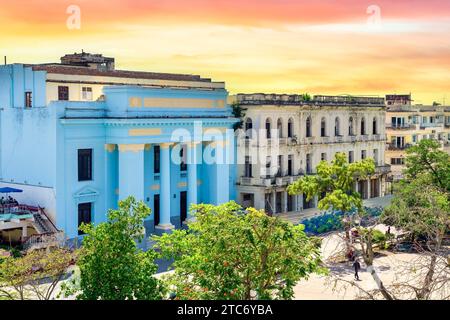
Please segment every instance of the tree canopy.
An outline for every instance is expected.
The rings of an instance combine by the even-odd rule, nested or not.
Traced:
[[[242,208],[233,201],[219,206],[202,204],[193,206],[191,210],[196,221],[189,223],[189,230],[176,230],[172,233],[155,238],[156,246],[162,253],[164,257],[174,259],[174,274],[169,277],[169,282],[175,286],[177,299],[291,299],[293,295],[293,288],[299,279],[306,278],[311,272],[321,272],[319,250],[319,242],[306,236],[301,225],[295,226],[279,219],[267,216],[264,212],[253,209],[244,212]]]
[[[373,159],[365,159],[359,162],[352,163],[348,163],[345,153],[337,153],[334,159],[329,163],[325,161],[321,161],[317,167],[317,174],[305,176],[291,184],[288,188],[289,195],[302,193],[306,195],[309,202],[314,196],[323,196],[318,203],[318,208],[324,210],[333,209],[345,211],[349,211],[354,208],[362,211],[362,201],[361,196],[358,192],[354,191],[354,183],[359,179],[363,180],[375,172],[375,167]]]
[[[86,233],[83,241],[78,263],[80,270],[80,276],[79,283],[72,282],[72,287],[67,287],[67,293],[77,293],[77,299],[86,300],[130,300],[134,299],[141,300],[152,300],[162,298],[163,290],[162,283],[153,276],[157,270],[157,265],[153,262],[158,255],[152,250],[144,252],[138,249],[136,242],[143,240],[143,221],[150,213],[150,209],[142,202],[137,202],[132,196],[120,202],[118,210],[108,210],[108,221],[95,226],[91,224],[84,224],[79,228]]]

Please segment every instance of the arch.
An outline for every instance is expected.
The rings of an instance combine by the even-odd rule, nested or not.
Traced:
[[[306,120],[306,137],[311,137],[312,135],[311,129],[312,123],[311,118],[309,115]]]
[[[289,118],[288,123],[288,127],[287,131],[288,129],[287,135],[288,133],[288,138],[292,138],[294,135],[294,122],[293,118]]]
[[[353,136],[354,134],[354,122],[353,117],[349,117],[349,133],[348,131],[349,136]]]
[[[326,127],[326,121],[325,117],[322,117],[321,122],[321,137],[325,137],[327,136]]]
[[[377,119],[378,118],[374,117],[372,123],[372,134],[374,134],[374,135],[378,134],[378,130]]]
[[[277,121],[277,132],[278,138],[282,138],[283,136],[283,122],[281,118],[280,117]]]
[[[266,134],[266,138],[269,139],[271,138],[271,119],[269,118],[267,118],[265,124]]]
[[[248,117],[245,121],[244,126],[245,134],[246,138],[250,138],[252,137],[253,123],[252,119]]]
[[[335,136],[340,136],[340,121],[339,117],[336,117],[335,120]]]

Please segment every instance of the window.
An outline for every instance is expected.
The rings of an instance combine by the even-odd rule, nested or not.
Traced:
[[[378,134],[377,125],[377,119],[375,118],[373,118],[372,129],[372,134],[374,134],[374,135]]]
[[[293,136],[293,120],[291,117],[288,121],[288,138],[292,138]]]
[[[61,101],[68,101],[69,99],[69,87],[67,86],[58,86],[58,100]]]
[[[367,159],[366,158],[367,154],[366,150],[362,150],[361,153],[361,160]]]
[[[290,155],[288,157],[288,176],[292,176],[293,174],[293,157],[294,156]]]
[[[78,228],[80,227],[82,223],[86,224],[90,224],[92,221],[92,203],[81,203],[83,204],[78,204]],[[85,233],[80,230],[78,230],[78,235],[82,235]]]
[[[404,165],[404,158],[391,158],[391,165]]]
[[[245,128],[246,138],[248,138],[248,139],[252,137],[252,128],[253,130],[252,124],[252,120],[251,118],[247,118],[245,122]]]
[[[412,140],[415,144],[417,141],[417,135],[413,134],[415,135],[412,135]]]
[[[79,149],[78,152],[78,181],[88,181],[92,180],[92,149]]]
[[[349,163],[353,163],[354,161],[354,151],[349,151],[348,157],[348,161]]]
[[[266,122],[265,126],[266,128],[266,138],[269,139],[271,138],[271,124],[270,119],[267,119]]]
[[[365,118],[362,118],[361,121],[361,135],[366,135],[365,120]]]
[[[310,137],[312,136],[311,133],[311,117],[308,117],[306,121],[306,137]]]
[[[321,161],[326,161],[327,159],[327,154],[325,153],[321,153]]]
[[[27,108],[31,108],[32,106],[32,92],[25,92],[25,107]]]
[[[283,119],[278,119],[277,124],[277,130],[278,138],[282,138],[283,136],[283,132],[282,125],[283,127],[282,120]]]
[[[268,156],[266,158],[266,178],[270,178],[271,172],[271,158],[272,157]]]
[[[322,118],[321,121],[321,137],[325,137],[326,135],[326,122],[325,118]]]
[[[378,149],[374,149],[373,152],[373,157],[376,167],[378,164]]]
[[[340,136],[340,120],[337,116],[335,119],[335,136]]]
[[[278,158],[277,175],[278,176],[282,176],[283,170],[283,156],[281,155],[279,155]]]
[[[160,172],[160,146],[155,146],[154,149],[154,174],[159,174]]]
[[[307,154],[306,157],[306,173],[308,174],[312,173],[311,155],[312,154]]]
[[[82,99],[85,100],[93,100],[92,88],[90,87],[83,87],[82,90]]]
[[[251,160],[249,156],[246,156],[245,159],[245,169],[244,176],[249,178],[252,177],[252,169]]]
[[[354,131],[353,127],[354,129],[353,117],[350,117],[349,120],[349,133],[348,131],[349,136],[353,136],[354,135]]]
[[[186,172],[187,170],[187,166],[185,152],[185,146],[182,146],[180,150],[180,151],[179,155],[181,160],[180,167],[180,171],[182,172]]]

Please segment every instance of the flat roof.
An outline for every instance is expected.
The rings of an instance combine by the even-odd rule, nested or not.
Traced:
[[[198,75],[184,74],[159,73],[155,72],[132,71],[128,70],[104,70],[77,66],[58,64],[37,64],[35,65],[30,65],[33,71],[45,71],[49,73],[68,75],[74,75],[97,76],[105,77],[126,78],[161,80],[183,81],[204,82],[212,82],[211,78],[203,78]]]

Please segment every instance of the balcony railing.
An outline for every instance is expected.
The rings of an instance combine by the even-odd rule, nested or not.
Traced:
[[[415,124],[390,124],[386,126],[387,129],[398,130],[412,130],[417,128],[417,125]]]

